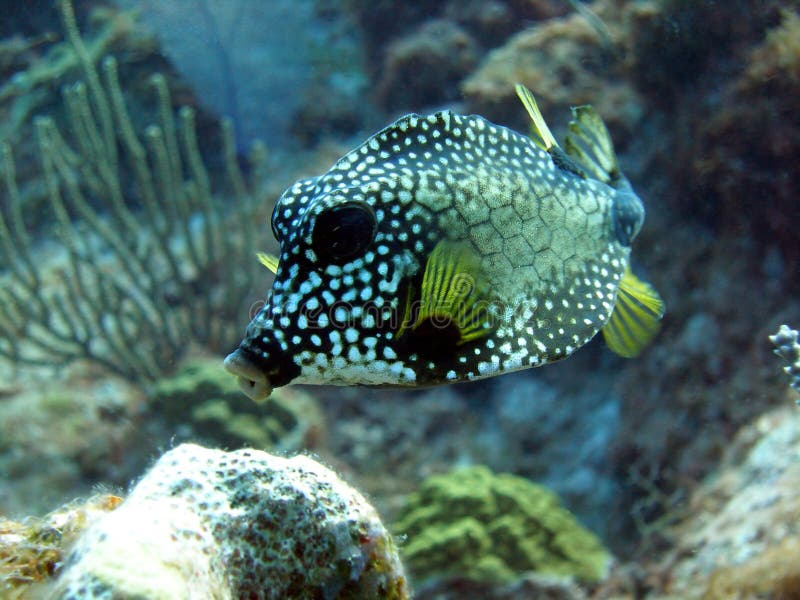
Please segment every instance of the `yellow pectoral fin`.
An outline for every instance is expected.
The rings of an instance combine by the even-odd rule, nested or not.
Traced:
[[[434,248],[427,262],[420,291],[420,308],[415,320],[409,325],[412,331],[416,330],[425,322],[431,320],[439,324],[449,323],[457,327],[459,344],[473,340],[491,333],[488,318],[488,304],[485,298],[479,259],[467,245],[443,241]],[[398,335],[399,336],[406,330],[405,323]],[[406,311],[407,319],[410,312],[407,303]]]
[[[640,280],[628,269],[621,280],[616,304],[608,323],[602,329],[606,343],[612,351],[626,358],[635,357],[650,343],[660,329],[660,321],[664,314],[665,309],[663,301],[652,286]]]
[[[279,258],[275,255],[259,252],[256,255],[260,263],[274,274],[278,273],[277,272],[279,262]]]

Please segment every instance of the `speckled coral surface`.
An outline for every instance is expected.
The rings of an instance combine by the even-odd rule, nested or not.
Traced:
[[[731,444],[727,457],[717,475],[698,490],[690,502],[690,515],[676,530],[676,545],[665,561],[672,574],[671,591],[682,597],[696,597],[707,588],[705,598],[734,597],[719,593],[723,589],[720,575],[725,574],[727,592],[740,591],[742,598],[759,597],[785,597],[747,595],[749,589],[755,595],[761,583],[776,580],[774,587],[760,591],[773,593],[779,584],[777,576],[779,570],[785,571],[785,577],[800,578],[800,569],[796,560],[800,552],[800,502],[796,493],[800,482],[800,411],[792,405],[766,413],[741,430]],[[775,558],[781,556],[794,556],[789,567],[783,568]],[[763,564],[762,558],[774,553],[773,560]]]
[[[51,598],[74,599],[133,597],[152,600],[190,598],[375,598],[398,599],[409,597],[403,572],[392,540],[367,500],[328,469],[305,455],[286,459],[255,450],[224,452],[186,443],[166,453],[145,476],[119,508],[90,527],[69,553]]]

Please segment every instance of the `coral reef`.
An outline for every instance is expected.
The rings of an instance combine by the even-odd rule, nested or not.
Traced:
[[[609,467],[613,441],[620,432],[620,398],[613,388],[613,381],[602,372],[592,372],[589,365],[581,379],[585,386],[572,389],[564,383],[558,384],[559,374],[573,370],[565,364],[549,374],[547,380],[538,373],[518,374],[510,378],[501,378],[490,387],[492,400],[481,407],[483,411],[482,426],[472,437],[474,460],[482,462],[496,471],[509,471],[537,482],[558,494],[566,506],[585,524],[604,539],[613,540],[619,536],[620,526],[618,520],[609,518],[609,508],[615,506],[621,483]]]
[[[385,390],[321,388],[313,390],[326,417],[325,445],[317,451],[370,494],[378,509],[392,521],[402,507],[402,498],[416,489],[418,482],[432,475],[449,471],[455,465],[483,464],[498,472],[508,472],[540,483],[555,492],[569,510],[615,550],[631,533],[623,517],[630,507],[620,501],[622,480],[618,480],[611,459],[619,425],[619,398],[610,387],[613,380],[599,368],[596,359],[599,353],[588,351],[574,357],[581,378],[573,377],[576,367],[563,362],[537,372],[517,373],[467,386],[443,387],[415,392]],[[562,383],[567,377],[576,384],[568,390]]]
[[[501,0],[450,0],[444,8],[443,17],[468,31],[473,39],[484,49],[494,47],[501,43],[512,33],[516,30],[521,19],[511,11],[515,10],[508,3]],[[534,9],[534,2],[516,4],[518,9]]]
[[[569,10],[569,5],[558,0],[431,0],[411,3],[371,2],[349,0],[346,4],[363,31],[369,70],[375,83],[376,99],[379,105],[389,111],[417,111],[460,101],[459,83],[470,73],[481,56],[489,49],[503,43],[508,36],[530,22],[562,15]]]
[[[457,99],[459,94],[457,85],[465,75],[471,71],[477,62],[478,56],[476,44],[467,32],[451,21],[441,19],[428,21],[411,33],[394,41],[388,46],[381,79],[378,83],[378,95],[382,105],[391,110],[413,106],[430,106]]]
[[[533,372],[519,372],[465,386],[443,387],[411,393],[406,391],[320,388],[313,391],[327,417],[325,459],[333,461],[369,492],[387,517],[395,513],[401,496],[413,490],[416,482],[451,469],[453,465],[483,464],[498,472],[507,472],[536,481],[557,493],[567,508],[609,544],[618,544],[630,534],[623,516],[630,507],[619,500],[624,480],[618,478],[612,460],[615,441],[620,434],[620,396],[613,390],[614,378],[603,368],[605,355],[587,348],[567,361]]]
[[[18,31],[15,36],[0,41],[0,83],[0,116],[0,138],[8,141],[17,138],[24,125],[34,113],[47,111],[51,106],[59,88],[80,65],[80,58],[69,42],[56,41],[52,33],[40,33],[29,38],[20,36]],[[153,46],[151,40],[136,29],[131,15],[100,9],[94,13],[94,35],[84,40],[85,56],[94,65],[105,55],[126,46],[141,51]],[[38,14],[50,16],[51,5]],[[16,21],[6,15],[3,23]],[[48,25],[41,24],[41,31],[47,31]]]
[[[395,38],[412,28],[415,24],[439,13],[443,9],[444,0],[426,0],[419,2],[397,4],[389,0],[346,0],[345,5],[351,13],[365,36],[367,58],[371,61],[370,68],[376,72],[380,70],[382,60],[383,48],[387,41]]]
[[[26,201],[16,183],[15,166],[10,147],[2,146],[0,173],[6,191],[0,215],[0,264],[7,272],[0,298],[0,355],[18,364],[61,365],[84,357],[132,380],[149,381],[170,369],[193,342],[220,349],[239,328],[240,307],[231,305],[230,298],[245,298],[257,276],[257,267],[251,257],[256,224],[254,195],[248,194],[236,158],[230,122],[223,122],[227,176],[238,207],[228,216],[213,196],[211,184],[198,147],[193,109],[181,109],[177,127],[165,78],[156,75],[152,80],[160,122],[145,129],[144,143],[133,126],[119,82],[116,60],[104,59],[101,78],[78,31],[70,2],[62,0],[60,5],[68,40],[86,81],[66,88],[64,99],[73,134],[68,141],[51,118],[38,118],[35,129],[42,165],[42,176],[64,256],[54,270],[37,259],[35,234],[26,226]],[[240,232],[235,238],[227,233],[232,226]],[[101,209],[93,205],[99,197],[104,201]]]
[[[117,509],[90,524],[65,554],[49,594],[59,598],[141,597],[150,599],[199,598],[352,598],[398,600],[410,597],[393,541],[372,508],[361,495],[320,464],[307,457],[282,458],[251,449],[227,453],[186,443],[164,454]]]
[[[781,595],[782,590],[796,590],[800,577],[800,501],[796,493],[800,480],[800,464],[796,458],[800,450],[800,419],[796,407],[784,407],[766,413],[742,429],[731,443],[716,476],[711,478],[691,496],[686,512],[688,516],[670,531],[675,546],[665,556],[658,567],[669,573],[667,591],[681,598],[702,597],[709,600],[728,598],[792,598],[796,595]]]
[[[788,369],[798,361],[793,332],[777,328],[800,315],[797,151],[800,18],[796,3],[779,0],[714,2],[685,0],[431,0],[407,3],[349,0],[341,4],[360,24],[345,42],[363,37],[370,78],[365,84],[358,60],[332,80],[323,72],[298,94],[263,108],[303,144],[323,143],[317,151],[273,156],[272,164],[304,175],[323,171],[353,143],[341,133],[376,128],[391,119],[379,106],[418,111],[442,102],[522,129],[528,125],[512,90],[518,80],[533,88],[559,139],[567,106],[587,102],[599,108],[617,143],[621,165],[648,205],[647,223],[637,243],[635,268],[664,291],[668,310],[661,335],[636,361],[621,361],[594,342],[568,361],[540,371],[462,386],[414,391],[315,388],[311,405],[302,390],[290,389],[267,414],[243,400],[213,360],[185,362],[144,350],[156,342],[156,327],[130,335],[132,354],[179,371],[174,378],[153,369],[152,383],[136,388],[81,360],[39,389],[48,368],[32,370],[36,379],[12,378],[8,360],[0,363],[0,513],[45,512],[66,498],[85,494],[95,480],[123,486],[170,439],[291,449],[311,446],[370,494],[371,503],[404,526],[409,514],[402,501],[421,480],[459,465],[482,464],[544,484],[622,560],[600,584],[516,571],[503,581],[476,580],[455,550],[469,557],[493,543],[483,522],[444,528],[453,554],[429,561],[425,530],[399,529],[411,551],[424,547],[416,564],[419,600],[454,598],[735,599],[799,598],[800,522],[796,393],[776,367],[767,334]],[[33,113],[52,114],[72,151],[82,150],[72,132],[73,112],[58,101],[60,87],[81,78],[103,142],[101,118],[72,44],[55,39],[51,7],[34,0],[34,31],[18,26],[14,16],[0,20],[0,31],[30,36],[0,39],[0,136],[12,145],[19,200],[2,188],[0,213],[14,233],[12,205],[18,205],[45,297],[62,298],[76,280],[68,246],[53,236],[52,200],[26,120]],[[219,280],[257,266],[251,254],[269,235],[263,224],[270,207],[241,225],[226,220],[237,216],[240,199],[222,207],[221,242],[235,244],[236,254],[201,271],[194,266],[186,230],[190,228],[202,256],[205,218],[199,210],[169,234],[182,281],[162,277],[171,268],[165,255],[155,261],[156,291],[170,313],[186,314],[190,300],[206,297],[216,331],[212,344],[192,328],[204,319],[184,319],[176,359],[200,345],[215,349],[244,312]],[[146,122],[167,131],[149,73],[165,72],[174,105],[198,105],[198,98],[171,75],[167,59],[155,60],[154,41],[127,13],[102,8],[78,16],[91,65],[114,53],[130,125],[147,148]],[[50,158],[71,221],[102,270],[136,291],[107,243],[88,226],[69,195],[73,178],[98,216],[113,226],[117,219],[97,181],[105,162],[81,170],[58,153]],[[0,523],[0,544],[27,543],[15,565],[0,557],[0,572],[24,581],[46,577],[64,557],[64,544],[29,536],[45,520]],[[217,176],[237,153],[236,143],[196,109],[197,135],[214,202],[237,194]],[[125,142],[115,125],[119,184],[143,244],[156,244]],[[414,65],[438,52],[433,83]],[[105,67],[96,76],[117,120]],[[179,176],[190,194],[199,180],[185,167]],[[269,195],[276,198],[284,186],[271,171]],[[264,231],[238,246],[245,225]],[[54,133],[45,120],[42,141],[56,147]],[[107,311],[98,322],[113,328],[118,318]],[[454,536],[462,530],[473,535],[474,548]],[[315,62],[325,60],[325,46],[311,49]],[[7,250],[0,246],[0,266],[7,277]],[[495,560],[492,575],[513,570]],[[146,160],[154,178],[159,176],[152,153]],[[29,349],[17,328],[10,339]],[[180,118],[174,136],[182,145]]]
[[[431,582],[415,589],[415,600],[532,600],[586,600],[588,597],[578,584],[559,577],[528,573],[512,582],[505,584],[490,583],[456,577],[452,579]]]
[[[728,600],[732,598],[747,600],[756,600],[762,598],[773,598],[777,600],[789,600],[800,597],[800,537],[786,539],[775,547],[770,548],[751,560],[741,565],[720,568],[713,572],[702,600]]]
[[[752,49],[746,69],[745,77],[751,87],[767,82],[775,86],[787,86],[787,93],[800,84],[800,32],[800,14],[788,8],[784,8],[781,12],[781,23],[769,30],[763,43]]]
[[[248,447],[287,452],[316,448],[320,443],[326,427],[317,401],[301,388],[287,387],[277,389],[264,403],[255,404],[242,394],[235,380],[222,367],[220,360],[196,358],[185,361],[173,376],[160,378],[151,388],[148,410],[152,413],[152,421],[157,422],[179,440],[191,440],[209,445],[221,445],[227,447]]]
[[[413,393],[388,390],[318,387],[314,390],[329,423],[327,456],[363,489],[369,490],[381,510],[389,515],[396,510],[400,498],[415,489],[415,483],[434,473],[447,471],[456,462],[469,462],[473,452],[466,442],[474,439],[481,420],[480,412],[470,410],[470,404],[451,387]],[[462,415],[457,421],[451,415]]]
[[[462,88],[468,110],[477,112],[491,119],[509,123],[522,130],[528,126],[517,107],[518,102],[514,92],[515,83],[521,83],[535,92],[539,106],[556,129],[565,124],[557,116],[568,114],[567,107],[582,104],[593,104],[612,131],[615,144],[622,150],[637,124],[642,112],[642,100],[630,84],[619,76],[623,71],[617,46],[625,43],[624,10],[612,3],[601,0],[590,7],[602,17],[603,28],[599,30],[581,14],[576,13],[535,23],[509,38],[503,46],[492,51],[472,74],[463,81]]]
[[[748,0],[730,0],[722,6],[714,2],[697,2],[693,0],[648,0],[643,2],[627,3],[626,62],[630,78],[654,104],[668,108],[674,102],[683,100],[695,90],[705,95],[704,80],[719,81],[720,75],[726,75],[738,61],[730,58],[740,56],[748,51],[753,41],[758,40],[764,30],[775,24],[783,0],[761,0],[756,7]]]
[[[599,581],[607,575],[611,558],[598,539],[580,525],[570,513],[562,507],[553,493],[524,479],[508,474],[494,474],[485,467],[476,466],[454,470],[450,473],[429,477],[407,500],[407,504],[393,526],[394,532],[408,537],[402,553],[412,575],[421,580],[451,576],[489,582],[509,582],[528,571],[586,581]]]
[[[691,128],[693,135],[684,139],[677,149],[693,167],[687,197],[702,195],[701,213],[720,231],[746,232],[763,245],[775,245],[779,250],[788,272],[797,272],[800,267],[800,251],[795,224],[800,218],[800,208],[796,200],[800,192],[800,182],[793,175],[796,163],[797,141],[800,137],[800,116],[795,107],[800,88],[800,15],[794,10],[785,9],[782,14],[780,23],[768,31],[762,43],[742,53],[743,70],[724,82],[714,104],[705,110],[686,114],[686,128]],[[698,206],[692,205],[683,207],[696,213]],[[752,205],[763,197],[756,211]]]
[[[14,599],[23,598],[32,584],[46,581],[52,577],[64,557],[64,549],[74,544],[87,527],[105,514],[117,508],[123,499],[110,494],[97,494],[82,502],[74,502],[65,505],[41,519],[28,519],[22,523],[0,517],[0,597]]]
[[[378,73],[385,53],[385,46],[399,38],[410,34],[429,20],[442,18],[464,27],[485,47],[491,47],[501,42],[508,35],[528,22],[547,19],[565,14],[570,7],[561,0],[431,0],[399,4],[391,1],[357,0],[347,0],[346,5],[363,31],[368,55],[373,61],[371,67]]]
[[[12,391],[0,392],[0,514],[16,517],[25,514],[43,514],[70,499],[89,495],[98,481],[110,486],[125,486],[147,466],[158,443],[167,444],[171,434],[160,436],[158,442],[143,434],[138,421],[146,400],[139,387],[121,380],[109,381],[99,377],[73,376],[49,379],[40,383],[26,382]]]
[[[676,282],[667,292],[668,318],[660,338],[649,352],[636,361],[621,365],[616,384],[620,397],[620,426],[610,459],[622,484],[618,498],[620,507],[632,507],[637,528],[627,525],[629,533],[636,530],[639,542],[663,548],[664,525],[684,511],[687,497],[708,474],[715,471],[738,429],[771,407],[787,402],[785,386],[779,385],[766,337],[800,308],[790,297],[787,303],[786,281],[767,272],[768,263],[759,257],[753,240],[729,235],[716,237],[696,223],[672,218],[657,224],[656,236],[671,240],[654,266],[657,281]]]
[[[617,2],[602,0],[586,5],[601,18],[612,44],[606,49],[600,34],[577,16],[533,24],[490,55],[464,85],[468,105],[514,124],[506,114],[513,81],[519,79],[542,93],[544,111],[548,102],[570,104],[588,101],[597,106],[620,143],[621,165],[646,202],[649,217],[635,251],[657,287],[665,289],[668,310],[663,330],[653,347],[636,361],[599,365],[615,372],[620,399],[618,432],[611,458],[620,486],[618,507],[633,507],[639,535],[651,539],[702,478],[714,469],[737,429],[786,397],[777,385],[764,342],[764,335],[797,314],[798,237],[796,223],[800,220],[795,162],[797,152],[796,69],[796,11],[778,11],[778,3],[665,1]],[[629,536],[636,530],[622,510],[619,521]]]

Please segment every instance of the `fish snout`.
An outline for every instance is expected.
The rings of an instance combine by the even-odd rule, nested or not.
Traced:
[[[224,364],[225,369],[237,377],[238,383],[243,393],[254,401],[258,403],[262,402],[267,399],[273,389],[268,377],[240,347],[225,357]]]

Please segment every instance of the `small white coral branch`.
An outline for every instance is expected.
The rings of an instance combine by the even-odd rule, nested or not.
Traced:
[[[771,342],[775,345],[774,351],[786,364],[784,370],[791,378],[790,386],[800,393],[800,343],[798,343],[798,331],[792,329],[785,324],[781,326],[776,334],[770,337]]]

